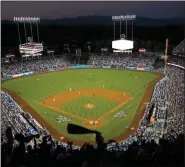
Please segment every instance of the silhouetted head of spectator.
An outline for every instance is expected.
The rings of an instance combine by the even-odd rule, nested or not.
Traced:
[[[20,142],[24,142],[24,136],[21,134],[16,134],[15,136],[15,140],[19,141]]]
[[[12,130],[11,127],[8,127],[6,130],[6,135],[8,140],[11,141],[13,140]]]
[[[33,151],[32,150],[32,146],[30,145],[28,145],[27,150],[29,152]]]
[[[102,135],[100,134],[102,133],[97,132],[99,133],[95,133],[96,135],[96,142],[98,146],[98,148],[104,148],[105,144],[104,143],[104,139]]]

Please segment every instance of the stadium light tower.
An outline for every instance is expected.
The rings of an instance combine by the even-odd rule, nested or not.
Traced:
[[[122,26],[122,21],[126,23],[125,25],[126,25],[125,29],[126,33],[125,31],[126,38],[127,40],[127,23],[128,21],[132,21],[132,37],[131,37],[133,41],[133,21],[136,20],[136,15],[123,15],[119,16],[112,16],[112,20],[114,24],[114,41],[116,37],[115,32],[116,32],[115,28],[117,20],[119,23],[120,21],[120,36],[121,38],[121,34],[122,32],[121,30]]]
[[[40,18],[38,17],[14,17],[14,21],[17,25],[18,32],[19,38],[19,50],[22,56],[22,59],[36,58],[34,57],[40,58],[41,54],[42,56],[43,48],[43,43],[40,43],[39,41],[39,37],[38,24],[40,22]],[[37,32],[36,30],[37,39],[38,41],[34,42],[33,39],[34,35],[33,37],[32,25],[35,24],[36,24]],[[21,37],[19,26],[22,25],[24,26],[24,30],[25,42],[22,42]],[[27,32],[26,25],[29,25],[31,31],[29,36],[27,38]]]
[[[119,16],[112,16],[112,20],[114,24],[114,40],[112,42],[112,48],[114,53],[119,53],[117,52],[124,53],[128,53],[128,54],[132,53],[133,47],[134,47],[133,32],[133,22],[136,18],[136,15],[123,15]],[[132,22],[131,26],[132,24],[132,29],[131,40],[128,40],[127,31],[127,26],[128,26],[127,22],[130,21]],[[115,25],[117,21],[120,23],[120,30],[119,39],[116,39],[116,32],[115,27],[116,27]],[[123,22],[127,23],[124,25],[126,25],[125,30],[125,34],[122,34],[122,29],[121,31],[122,27],[122,22]]]
[[[32,40],[33,38],[32,24],[36,24],[37,32],[37,39],[39,43],[39,34],[38,27],[38,23],[40,23],[40,18],[38,17],[14,17],[14,21],[17,25],[18,29],[19,41],[21,45],[21,36],[19,26],[19,24],[23,24],[24,25],[24,29],[25,41],[27,42],[28,39],[27,38],[26,24],[29,24],[30,26]]]

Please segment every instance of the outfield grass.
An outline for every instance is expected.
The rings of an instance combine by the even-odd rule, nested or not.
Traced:
[[[27,77],[10,80],[2,84],[2,87],[19,93],[19,95],[35,109],[46,121],[50,122],[54,128],[62,134],[72,139],[83,140],[94,140],[94,136],[90,135],[68,135],[66,129],[67,124],[59,123],[56,120],[57,117],[61,115],[60,113],[47,108],[40,104],[41,101],[47,98],[52,95],[58,94],[69,90],[70,88],[77,89],[100,88],[104,85],[105,89],[116,90],[130,94],[134,96],[134,100],[130,101],[118,110],[117,111],[123,110],[128,113],[127,117],[123,118],[116,118],[112,117],[117,113],[113,113],[107,117],[104,121],[104,125],[96,129],[102,132],[105,139],[115,137],[123,133],[130,124],[133,119],[139,104],[144,94],[147,85],[155,79],[156,75],[152,73],[148,72],[127,71],[119,70],[105,70],[103,69],[99,70],[87,69],[81,70],[75,69],[77,70],[70,70],[59,72],[54,72],[40,75],[36,75]],[[106,99],[96,97],[81,97],[75,100],[61,106],[62,109],[68,112],[74,113],[86,118],[98,116],[102,114],[108,110],[114,107],[115,103]],[[93,112],[88,109],[83,108],[83,104],[90,100],[97,106],[93,109]],[[70,120],[74,123],[81,125],[82,122],[73,118]],[[80,113],[75,110],[79,106],[78,111],[82,111]],[[137,76],[137,79],[134,77]],[[47,114],[43,113],[47,112]]]

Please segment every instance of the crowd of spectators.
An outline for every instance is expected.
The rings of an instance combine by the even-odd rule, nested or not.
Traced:
[[[46,129],[39,124],[29,113],[23,111],[18,105],[12,98],[10,95],[2,91],[1,92],[1,133],[2,141],[1,141],[3,144],[7,142],[6,134],[6,130],[9,126],[10,127],[12,128],[12,132],[14,136],[20,133],[25,136],[25,137],[33,134],[38,133],[41,135],[48,135],[49,133]]]
[[[2,145],[1,158],[2,162],[2,166],[13,167],[21,166],[30,167],[44,167],[42,166],[51,167],[60,167],[58,166],[71,167],[73,166],[78,167],[109,167],[116,166],[114,167],[129,166],[168,166],[174,166],[178,167],[183,166],[184,151],[183,148],[184,139],[184,135],[180,134],[173,140],[159,139],[159,143],[157,145],[154,141],[148,142],[142,139],[138,136],[138,141],[134,141],[132,144],[128,145],[127,150],[123,151],[119,150],[120,146],[115,143],[117,150],[106,150],[107,144],[103,142],[103,137],[97,134],[96,135],[96,141],[98,146],[96,148],[91,145],[86,143],[79,149],[72,149],[72,142],[69,142],[66,147],[53,140],[50,136],[43,137],[42,142],[39,144],[37,141],[37,136],[33,137],[33,145],[28,145],[25,138],[21,139],[15,139],[18,144],[13,150],[12,147],[12,143],[16,141],[8,138],[7,143]]]
[[[48,129],[46,129],[39,124],[35,118],[34,120],[34,118],[30,113],[26,112],[22,112],[23,117],[27,120],[27,123],[28,121],[30,125],[31,125],[36,129],[39,134],[47,135],[50,133],[46,130]]]
[[[185,67],[185,58],[183,57],[174,56],[170,57],[169,63],[173,63],[177,65],[179,65],[183,67]]]
[[[125,55],[110,54],[112,55],[104,55],[106,56],[100,55],[92,55],[89,59],[87,64],[91,65],[95,65],[100,66],[100,65],[107,66],[122,66],[136,67],[140,68],[147,67],[152,67],[153,64],[155,59],[155,56],[147,56],[143,57],[139,56],[125,54]]]
[[[23,72],[42,72],[51,68],[61,68],[70,65],[70,63],[68,59],[64,56],[60,56],[62,57],[58,57],[47,59],[40,59],[36,60],[22,61],[10,64],[5,64],[4,62],[1,66],[1,72],[2,76],[12,75],[19,74]]]
[[[185,97],[184,96],[185,92],[184,87],[184,81],[185,83],[184,76],[184,70],[179,70],[179,68],[170,66],[168,70],[169,81],[168,84],[168,103],[167,120],[168,118],[167,128],[169,132],[172,130],[173,130],[177,133],[183,133],[184,112]]]
[[[2,135],[6,134],[5,132],[7,127],[10,125],[12,127],[14,134],[19,133],[23,133],[23,135],[27,136],[29,135],[29,131],[31,127],[27,122],[22,115],[22,113],[23,111],[18,107],[13,99],[8,94],[1,91],[1,102],[2,100],[1,107],[1,114],[2,118],[1,122],[2,124],[1,129],[1,133]],[[2,136],[3,141],[2,142],[2,143],[6,142],[6,137],[4,136]]]
[[[174,48],[172,52],[173,52],[174,55],[184,56],[185,52],[185,38],[181,43]]]
[[[155,116],[158,120],[154,123],[146,123],[145,115],[144,115],[139,127],[127,140],[118,143],[115,141],[111,141],[108,143],[103,143],[103,138],[100,134],[96,134],[97,147],[93,147],[92,145],[85,143],[81,148],[77,147],[72,147],[72,143],[70,142],[66,145],[53,139],[52,138],[47,130],[37,124],[31,115],[22,111],[8,94],[1,92],[2,112],[1,124],[2,138],[2,157],[4,166],[39,166],[81,166],[85,167],[92,166],[130,166],[140,166],[144,165],[151,166],[166,166],[170,165],[178,166],[183,165],[183,151],[184,133],[183,129],[184,107],[184,70],[177,67],[167,66],[167,70],[165,72],[163,68],[156,70],[166,75],[167,76],[156,85],[151,102],[154,106],[155,111],[153,116]],[[118,67],[122,66],[141,67],[152,67],[155,58],[149,56],[141,57],[121,55],[98,56],[94,55],[89,58],[88,64],[109,66],[113,65]],[[65,59],[55,58],[52,60],[35,60],[27,62],[16,63],[8,66],[6,65],[2,67],[2,74],[5,76],[9,74],[14,74],[31,71],[43,71],[46,67],[49,68],[65,66],[71,64]],[[30,129],[34,129],[43,137],[42,141],[38,135],[32,138],[33,145],[25,144],[27,141],[22,138],[10,138],[7,134],[7,128],[11,126],[11,132],[14,136],[21,133],[25,138],[33,135]],[[150,110],[150,104],[148,108]]]

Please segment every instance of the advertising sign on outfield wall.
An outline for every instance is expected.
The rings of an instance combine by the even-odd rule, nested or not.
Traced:
[[[24,75],[22,76],[26,76],[31,75],[34,73],[32,72],[27,72],[22,74]]]
[[[22,72],[21,74],[16,74],[12,76],[14,78],[23,76]]]
[[[59,71],[63,70],[63,68],[57,68],[58,72]]]
[[[71,66],[72,70],[73,69],[86,68],[89,68],[89,65],[79,65],[75,66]]]
[[[145,71],[150,71],[150,68],[146,67],[148,68],[145,68]]]
[[[9,79],[12,78],[12,75],[7,75],[8,80]]]
[[[111,68],[111,66],[103,66],[103,68]]]
[[[141,71],[145,71],[145,68],[137,68],[137,70]]]
[[[78,66],[73,65],[75,66],[70,66],[71,69],[76,69],[80,67]]]
[[[135,70],[137,68],[133,67],[126,67],[126,69]]]
[[[49,71],[56,71],[56,69],[52,68],[51,67]]]
[[[80,65],[80,68],[89,68],[89,65]]]

